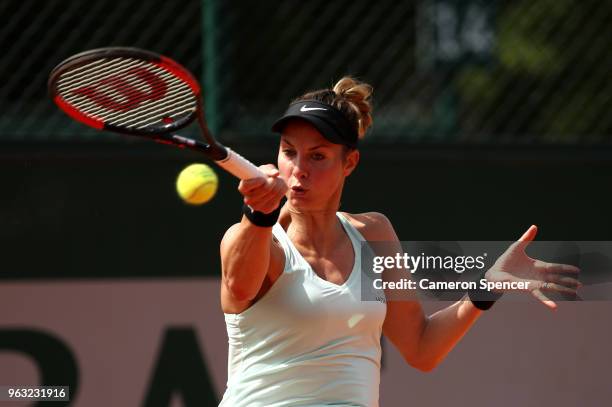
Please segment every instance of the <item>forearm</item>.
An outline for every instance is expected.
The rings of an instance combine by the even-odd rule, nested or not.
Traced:
[[[419,342],[419,353],[421,358],[430,369],[439,364],[454,347],[479,317],[482,311],[477,308],[465,297],[463,299],[429,316]]]
[[[242,221],[232,227],[222,242],[221,251],[222,270],[224,282],[232,295],[240,299],[252,299],[258,292],[268,269],[270,260],[270,250],[272,238],[272,228],[255,226],[243,216]]]

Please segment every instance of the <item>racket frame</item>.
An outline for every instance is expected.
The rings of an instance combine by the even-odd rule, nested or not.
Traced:
[[[52,70],[48,82],[49,95],[60,108],[73,119],[98,130],[106,130],[122,134],[145,137],[161,143],[174,145],[180,148],[186,148],[203,153],[232,174],[242,179],[264,176],[262,172],[249,161],[220,143],[212,136],[205,119],[203,105],[201,99],[201,89],[198,82],[186,68],[171,59],[153,52],[131,47],[105,47],[86,51],[73,55],[59,64]],[[193,91],[196,103],[195,112],[182,116],[172,122],[145,129],[130,129],[105,123],[101,120],[96,120],[82,113],[63,98],[58,91],[58,83],[62,74],[96,60],[106,58],[129,58],[138,59],[150,62],[170,72],[185,82]],[[197,120],[202,136],[206,142],[180,136],[172,133],[189,125]]]

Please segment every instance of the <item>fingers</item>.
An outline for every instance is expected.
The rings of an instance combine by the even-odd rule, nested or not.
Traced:
[[[540,301],[550,309],[552,310],[556,310],[557,306],[555,302],[550,299],[545,295],[544,295],[540,289],[536,289],[536,290],[531,291],[532,295],[537,299]]]
[[[570,295],[571,296],[577,296],[577,287],[569,287],[561,284],[550,282],[540,282],[538,289],[543,292],[553,292]]]
[[[279,193],[279,188],[274,188],[266,193],[262,195],[253,196],[249,196],[244,198],[244,202],[248,205],[254,210],[265,213],[269,213],[273,211],[278,207],[280,200],[285,193]]]
[[[279,170],[272,164],[267,164],[259,166],[259,169],[265,174],[270,177],[277,177],[279,174]]]
[[[530,241],[534,240],[538,230],[536,225],[531,225],[525,233],[519,238],[519,242],[530,242]]]
[[[578,279],[571,277],[563,275],[559,275],[554,273],[548,273],[544,275],[544,280],[547,282],[555,283],[563,285],[569,287],[577,288],[582,287],[582,283]]]
[[[266,182],[266,178],[262,177],[253,178],[244,180],[241,180],[238,187],[238,191],[243,195],[248,194],[264,185]]]
[[[269,164],[258,167],[267,176],[243,180],[239,183],[238,190],[243,195],[245,203],[250,206],[253,210],[265,213],[269,213],[275,210],[278,206],[280,201],[285,194],[288,188],[285,182],[279,175],[278,169],[274,165]]]
[[[241,180],[238,189],[242,194],[247,193],[263,185],[266,181],[266,177],[256,177],[251,179]],[[270,164],[266,164],[258,167],[267,177],[271,178],[275,178],[279,176],[279,171],[274,165]]]
[[[538,272],[550,273],[567,274],[572,274],[576,275],[580,272],[579,268],[572,265],[553,263],[545,262],[540,260],[536,260],[533,265]]]
[[[550,296],[557,297],[556,294],[560,294],[562,299],[571,301],[582,300],[578,295],[577,290],[581,285],[579,281],[571,277],[566,276],[548,275],[547,278],[550,281],[531,281],[530,285],[537,288],[531,290],[531,294],[550,309],[555,311],[557,308],[557,303],[550,298]]]
[[[522,252],[523,254],[525,250],[528,245],[533,241],[536,235],[538,230],[536,225],[531,225],[523,234],[517,241],[513,242],[507,250],[506,253],[517,253]]]

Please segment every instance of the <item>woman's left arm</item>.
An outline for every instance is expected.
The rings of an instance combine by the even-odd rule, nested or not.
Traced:
[[[479,317],[482,312],[466,297],[439,311],[428,317],[424,313],[418,300],[402,298],[396,300],[387,296],[387,312],[382,331],[400,352],[408,364],[423,371],[430,371],[438,365],[454,347]],[[547,263],[529,258],[525,252],[525,248],[538,232],[534,225],[524,235],[503,254],[486,274],[486,278],[491,281],[521,281],[530,282],[532,295],[551,308],[555,306],[554,302],[547,298],[543,292],[544,289],[576,295],[576,290],[581,284],[574,278],[579,270],[572,266]],[[395,242],[398,250],[402,250],[398,238],[389,220],[382,214],[372,213],[366,218],[368,225],[363,234],[367,240],[378,241]]]
[[[427,318],[424,313],[420,303],[416,298],[405,298],[393,299],[393,292],[386,291],[387,303],[387,309],[385,321],[383,325],[383,333],[394,345],[400,352],[407,363],[416,368],[423,371],[430,371],[446,356],[474,322],[482,311],[473,306],[470,301],[459,301]],[[393,253],[401,251],[399,240],[388,218],[379,213],[367,213],[354,217],[363,226],[358,228],[367,241],[383,241],[389,243],[384,246],[390,253],[376,253],[393,255]],[[391,270],[385,279],[395,278],[397,270]]]
[[[455,346],[478,318],[482,311],[477,308],[468,300],[460,300],[428,317],[424,315],[419,304],[419,312],[410,301],[400,300],[396,301],[392,300],[387,302],[387,313],[383,328],[384,335],[395,345],[409,365],[426,372],[433,370]],[[415,320],[421,320],[420,324],[414,324]]]

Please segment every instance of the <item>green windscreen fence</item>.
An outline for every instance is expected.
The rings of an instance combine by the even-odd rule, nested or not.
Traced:
[[[612,95],[611,71],[612,2],[597,0],[422,0],[418,1],[320,0],[297,1],[195,0],[170,1],[102,0],[49,0],[42,2],[3,0],[0,4],[0,44],[4,55],[0,60],[0,142],[74,141],[103,140],[119,142],[116,136],[103,137],[71,121],[55,108],[45,93],[48,72],[63,59],[75,53],[94,48],[115,45],[140,47],[170,56],[188,67],[202,81],[208,119],[221,139],[238,141],[270,136],[269,126],[292,98],[312,89],[327,87],[347,73],[374,85],[375,121],[367,141],[372,143],[515,144],[608,144],[612,134],[612,117],[610,110]]]

